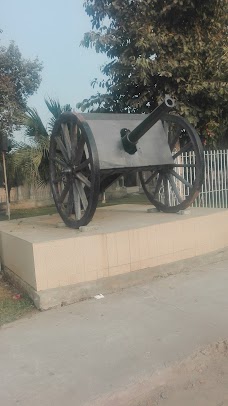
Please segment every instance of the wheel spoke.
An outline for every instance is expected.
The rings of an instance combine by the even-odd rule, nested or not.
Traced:
[[[75,161],[76,159],[76,165],[78,165],[81,161],[83,155],[85,143],[84,137],[83,137],[81,133],[81,136],[79,140],[77,145],[76,156]]]
[[[71,152],[72,162],[75,162],[76,157],[76,153],[78,137],[78,128],[77,124],[75,124],[71,122],[70,130],[71,148]]]
[[[66,149],[60,137],[58,136],[56,137],[55,138],[56,142],[58,147],[62,153],[62,154],[64,158],[67,163],[69,162],[68,154]]]
[[[59,198],[59,203],[61,203],[61,205],[64,201],[66,197],[68,192],[69,192],[70,186],[70,182],[68,181],[64,186],[63,190]]]
[[[155,199],[156,197],[159,192],[161,186],[162,180],[162,176],[160,173],[159,175],[156,186],[154,193]]]
[[[80,196],[80,200],[81,199],[84,210],[86,210],[88,206],[88,201],[83,187],[80,181],[76,179],[76,181],[75,179],[76,185]]]
[[[90,159],[89,158],[84,161],[78,166],[77,165],[77,170],[80,171],[85,168],[90,164]]]
[[[61,166],[67,168],[68,168],[68,166],[66,162],[65,162],[61,159],[57,157],[53,158],[52,157],[52,161],[53,161],[57,163]]]
[[[169,193],[168,184],[168,180],[165,174],[164,176],[163,174],[164,193],[165,201],[165,205],[168,206],[169,206]]]
[[[53,183],[57,184],[61,182],[62,182],[62,176],[60,176],[58,177],[54,179],[53,178]]]
[[[187,181],[180,175],[173,170],[170,170],[170,173],[183,183],[188,187],[190,188],[194,188],[192,187],[194,186]]]
[[[69,160],[71,160],[71,141],[68,128],[68,125],[64,123],[62,123],[61,126],[64,137],[66,148]]]
[[[183,201],[182,197],[181,197],[176,185],[173,179],[171,174],[167,174],[168,179],[172,187],[173,191],[175,194],[179,203],[182,203]]]
[[[145,181],[145,185],[149,183],[158,173],[158,170],[154,171],[150,177]]]
[[[78,179],[83,183],[90,188],[91,188],[91,182],[80,172],[79,172],[75,175],[77,179]]]
[[[75,212],[75,216],[77,220],[80,220],[81,216],[81,207],[80,198],[78,190],[76,183],[73,183],[73,190],[74,204]]]
[[[192,145],[192,144],[193,143],[189,142],[183,146],[176,154],[172,156],[173,160],[174,160],[183,153],[184,153],[190,150],[190,149]]]
[[[170,140],[169,144],[171,152],[172,152],[180,137],[181,131],[182,130],[180,126],[179,128],[179,131],[176,133],[174,138]]]
[[[71,184],[70,187],[68,196],[68,200],[66,210],[66,214],[68,218],[71,214],[72,214],[74,201],[73,196],[73,189]]]

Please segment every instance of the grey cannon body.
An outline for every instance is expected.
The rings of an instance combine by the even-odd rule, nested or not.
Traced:
[[[192,126],[181,117],[167,113],[174,109],[174,100],[167,96],[163,103],[156,108],[151,114],[147,115],[132,114],[94,113],[79,114],[71,112],[63,113],[55,124],[51,138],[50,153],[50,176],[53,195],[55,203],[60,215],[68,226],[76,228],[87,224],[92,219],[98,202],[99,194],[107,189],[118,177],[134,172],[139,172],[143,188],[149,200],[160,210],[173,212],[182,209],[190,204],[199,192],[202,181],[203,168],[202,147],[198,135]],[[195,155],[194,164],[183,160],[183,154],[189,151]],[[179,186],[180,181],[185,186],[183,191]],[[194,179],[189,179],[190,172],[194,174]]]
[[[102,114],[98,113],[90,114],[82,114],[83,119],[87,122],[94,136],[98,153],[99,163],[101,170],[110,170],[111,168],[116,170],[139,169],[143,167],[147,167],[159,165],[172,164],[173,160],[167,140],[167,136],[161,121],[161,119],[167,111],[173,109],[174,105],[173,100],[167,97],[163,103],[159,106],[149,115],[141,114]]]

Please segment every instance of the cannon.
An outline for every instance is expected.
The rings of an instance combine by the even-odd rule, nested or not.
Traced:
[[[198,195],[202,185],[204,170],[203,147],[196,131],[188,121],[175,113],[175,101],[167,95],[165,99],[151,114],[141,114],[89,113],[80,114],[73,112],[64,112],[56,121],[51,135],[49,156],[50,162],[50,182],[55,205],[61,217],[67,226],[76,229],[89,223],[93,217],[97,206],[100,194],[120,177],[138,171],[143,190],[150,202],[160,211],[171,213],[186,209]]]

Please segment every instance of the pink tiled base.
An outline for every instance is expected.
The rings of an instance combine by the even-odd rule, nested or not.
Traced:
[[[98,209],[94,219],[85,232],[64,228],[56,227],[61,220],[57,215],[26,219],[18,221],[0,222],[1,243],[0,248],[1,261],[7,268],[37,292],[55,288],[79,284],[150,268],[209,253],[228,246],[228,210],[216,209],[191,209],[191,213],[187,215],[156,213],[146,213],[149,206],[129,205],[122,205]]]

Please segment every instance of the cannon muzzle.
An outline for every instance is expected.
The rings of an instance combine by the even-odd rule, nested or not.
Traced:
[[[140,138],[159,120],[164,116],[164,114],[171,110],[175,107],[175,100],[170,97],[166,95],[164,102],[161,104],[151,113],[131,132],[127,129],[122,129],[121,134],[123,146],[126,152],[132,155],[137,151],[136,145]]]

